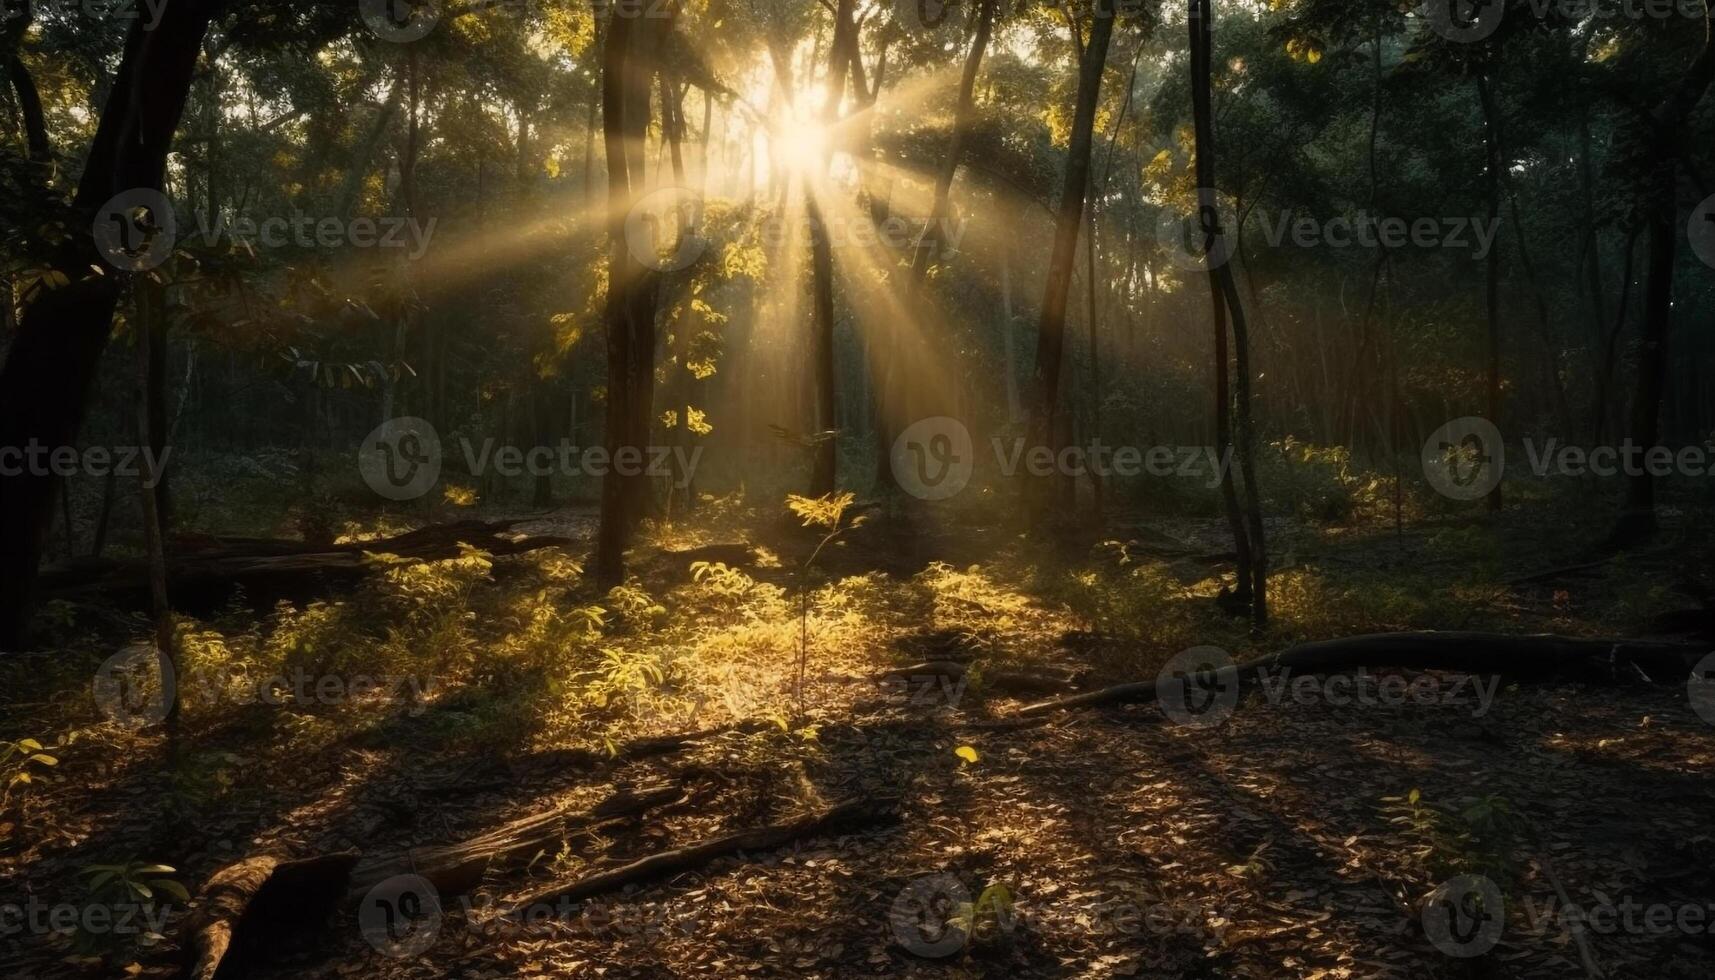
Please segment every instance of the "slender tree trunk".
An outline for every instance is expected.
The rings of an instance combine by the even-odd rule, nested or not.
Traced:
[[[1705,29],[1703,49],[1672,92],[1649,116],[1647,130],[1651,143],[1654,168],[1646,188],[1650,254],[1637,383],[1633,401],[1630,438],[1642,453],[1655,446],[1659,435],[1659,417],[1667,370],[1667,344],[1672,313],[1673,274],[1679,230],[1677,196],[1681,135],[1693,110],[1715,79],[1715,32]],[[1613,537],[1625,544],[1649,535],[1656,528],[1654,477],[1645,466],[1629,475],[1625,506]]]
[[[164,681],[168,682],[169,707],[165,720],[170,762],[176,767],[178,756],[178,723],[180,700],[170,686],[179,676],[174,623],[168,593],[163,521],[157,492],[162,474],[145,467],[140,480],[140,488],[145,548],[149,569],[151,611],[155,632],[154,646],[164,666]],[[139,446],[156,446],[164,435],[159,426],[159,406],[153,392],[158,374],[152,339],[165,331],[156,321],[164,312],[160,306],[139,296],[138,311],[142,319],[135,330],[138,392],[137,405],[137,426]]]
[[[1500,364],[1500,253],[1492,247],[1487,257],[1485,305],[1488,328],[1487,335],[1487,421],[1499,427],[1502,423]],[[1486,74],[1479,74],[1476,81],[1485,125],[1484,136],[1486,168],[1487,217],[1490,227],[1495,227],[1500,215],[1500,171],[1502,164],[1498,136],[1497,110],[1494,101],[1491,82]],[[1489,511],[1498,511],[1503,508],[1502,486],[1498,481],[1487,497]]]
[[[1018,376],[1012,282],[1011,277],[1012,237],[1004,235],[1000,243],[1001,259],[1001,294],[1003,309],[1003,320],[1001,330],[1006,375],[1005,386],[1009,422],[1016,425],[1022,418]]]
[[[1032,378],[1031,431],[1037,444],[1058,449],[1059,387],[1063,359],[1067,308],[1089,181],[1094,120],[1115,16],[1111,0],[1099,0],[1087,45],[1082,46],[1078,86],[1061,198],[1055,221],[1055,233],[1040,319],[1035,364]],[[1052,486],[1039,489],[1033,509],[1038,524],[1046,518],[1052,505]]]
[[[1088,219],[1089,234],[1086,244],[1086,318],[1087,340],[1090,363],[1089,367],[1090,389],[1088,397],[1090,430],[1087,434],[1092,443],[1101,437],[1102,403],[1102,389],[1098,335],[1098,321],[1096,273],[1098,238],[1096,202],[1091,202]],[[1104,480],[1094,465],[1088,465],[1088,473],[1092,490],[1093,524],[1099,527],[1104,515]]]
[[[1261,521],[1250,522],[1241,506],[1230,468],[1223,464],[1230,450],[1243,466],[1248,464],[1249,408],[1248,369],[1242,307],[1231,277],[1231,266],[1216,256],[1209,261],[1208,281],[1215,334],[1215,439],[1218,456],[1222,459],[1221,492],[1235,542],[1237,573],[1235,600],[1249,606],[1257,623],[1266,619],[1264,596],[1258,594],[1257,583],[1262,579],[1255,567],[1260,542],[1253,541]],[[1210,8],[1208,0],[1197,0],[1189,18],[1196,171],[1199,219],[1205,234],[1206,249],[1220,233],[1212,117]],[[1240,428],[1236,446],[1232,434],[1233,396],[1229,387],[1227,316],[1229,309],[1233,316],[1239,357],[1237,368]],[[1247,493],[1255,493],[1254,473],[1246,472]]]

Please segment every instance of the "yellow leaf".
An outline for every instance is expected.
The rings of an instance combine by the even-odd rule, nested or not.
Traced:
[[[976,749],[968,745],[960,746],[955,750],[955,754],[966,763],[975,764],[979,759],[979,754]]]

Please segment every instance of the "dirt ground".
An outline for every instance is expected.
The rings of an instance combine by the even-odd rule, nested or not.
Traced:
[[[1024,699],[918,677],[905,687],[877,688],[853,669],[876,656],[865,649],[813,671],[810,727],[720,724],[669,751],[522,749],[447,738],[445,711],[393,711],[301,758],[250,755],[259,737],[240,724],[199,734],[199,753],[223,752],[259,786],[186,823],[163,801],[164,741],[157,735],[90,735],[78,747],[87,777],[52,788],[35,840],[0,857],[0,893],[54,902],[72,891],[81,866],[128,843],[138,853],[179,853],[187,886],[246,855],[393,854],[466,839],[536,813],[586,809],[624,790],[669,783],[685,787],[683,799],[597,832],[573,835],[523,868],[493,868],[472,893],[446,896],[414,918],[378,935],[372,907],[346,905],[324,924],[285,935],[237,975],[264,977],[1521,977],[1709,977],[1715,957],[1715,726],[1694,712],[1685,684],[1520,684],[1448,674],[1387,674],[1251,691],[1231,709],[1186,725],[1153,703],[1064,712],[1023,724],[1008,722]],[[895,798],[894,814],[775,847],[725,856],[536,916],[501,915],[537,888],[845,801]],[[123,962],[63,935],[0,936],[0,970],[10,977],[173,975],[194,916],[175,914],[162,937]],[[1435,935],[1435,915],[1456,932],[1469,923],[1436,910],[1437,885],[1477,869],[1505,898],[1477,957]],[[1037,661],[1074,669],[1103,659],[1077,642],[1079,620],[1038,596],[1007,612],[1008,626],[1043,640]],[[896,662],[906,662],[973,636],[904,624],[886,637]],[[856,568],[886,560],[903,576],[917,564],[899,545],[840,557]],[[1570,601],[1553,583],[1529,585],[1518,603],[1545,607]]]

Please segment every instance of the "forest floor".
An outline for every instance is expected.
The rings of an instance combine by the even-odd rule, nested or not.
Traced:
[[[1214,604],[1227,564],[1219,520],[1123,520],[1044,550],[1012,528],[893,517],[847,530],[802,574],[819,536],[775,517],[719,508],[640,544],[627,589],[597,596],[576,565],[579,547],[376,569],[352,594],[258,612],[241,604],[182,623],[187,669],[219,673],[220,685],[188,688],[176,765],[159,726],[134,733],[100,723],[88,679],[135,619],[63,609],[65,652],[6,667],[5,739],[36,738],[57,764],[37,763],[0,810],[0,907],[116,905],[92,882],[97,864],[132,865],[121,877],[173,880],[193,893],[215,870],[257,853],[301,858],[359,848],[367,858],[466,840],[536,813],[585,810],[621,792],[671,783],[683,797],[487,873],[412,932],[433,944],[393,956],[350,905],[250,965],[248,976],[471,977],[1706,977],[1715,944],[1715,720],[1698,717],[1684,683],[1516,683],[1444,673],[1378,672],[1366,697],[1333,697],[1331,686],[1249,692],[1223,724],[1179,725],[1154,704],[1060,712],[1016,726],[1006,721],[1032,697],[992,689],[983,675],[1009,668],[1062,671],[1089,686],[1155,677],[1166,657],[1191,645],[1218,645],[1240,658],[1305,639],[1420,628],[1708,638],[1706,577],[1680,530],[1660,546],[1582,568],[1588,532],[1563,515],[1509,521],[1425,517],[1403,528],[1275,524],[1275,624],[1259,637]],[[0,972],[12,977],[174,976],[198,912],[174,900],[158,936],[0,922]],[[844,801],[899,798],[893,815],[702,863],[524,921],[499,915],[527,895],[676,847],[762,826]],[[1426,936],[1421,905],[1441,881],[1481,873],[1504,894],[1504,926],[1492,952],[1469,960],[1448,955]],[[420,675],[368,697],[234,704],[231,691],[291,671]],[[931,659],[979,666],[968,685],[925,676],[877,686],[878,671]],[[588,537],[586,511],[534,516],[520,531]],[[810,643],[801,705],[793,697],[800,636]],[[701,732],[671,746],[647,739]]]

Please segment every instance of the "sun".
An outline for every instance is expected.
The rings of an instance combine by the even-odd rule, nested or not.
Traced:
[[[780,146],[781,165],[791,172],[814,172],[826,165],[830,141],[827,127],[807,120],[796,120],[782,135]]]

